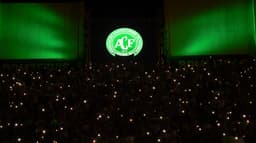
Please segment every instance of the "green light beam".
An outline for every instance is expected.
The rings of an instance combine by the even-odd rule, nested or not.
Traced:
[[[78,46],[77,40],[78,36],[77,32],[77,24],[71,22],[64,18],[59,15],[52,9],[47,8],[45,4],[23,3],[1,3],[0,6],[0,59],[74,59],[78,56],[77,54]]]
[[[164,51],[168,51],[167,56],[185,56],[208,55],[231,54],[244,54],[248,53],[248,46],[253,39],[255,39],[255,33],[250,26],[253,26],[255,31],[255,18],[251,19],[252,14],[251,13],[252,6],[250,5],[253,3],[244,2],[242,3],[238,3],[231,5],[223,5],[219,7],[214,8],[209,11],[202,12],[191,17],[184,18],[179,20],[173,21],[167,19],[166,21],[170,21],[167,24],[166,32],[170,33],[169,39],[166,39],[166,48],[171,49]]]
[[[256,48],[256,24],[255,11],[255,4],[254,0],[252,0],[252,11],[253,25],[253,32],[254,38],[255,46]]]

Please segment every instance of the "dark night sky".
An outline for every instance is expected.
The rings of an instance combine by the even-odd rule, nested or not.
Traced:
[[[162,7],[162,0],[118,0],[120,1],[112,0],[105,1],[103,0],[87,0],[85,1],[88,8],[92,15],[98,17],[130,17],[128,18],[137,17],[150,17],[156,14],[156,10]]]

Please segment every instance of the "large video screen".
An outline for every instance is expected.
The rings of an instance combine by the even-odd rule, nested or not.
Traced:
[[[111,18],[105,19],[93,19],[91,25],[91,45],[92,47],[91,52],[91,56],[92,62],[99,63],[129,63],[133,61],[136,61],[144,63],[148,63],[150,64],[156,62],[158,54],[158,49],[157,36],[157,31],[158,31],[156,22],[153,20],[145,20],[141,18],[142,20],[126,18]]]
[[[16,60],[23,59],[63,59],[67,60],[71,59],[75,59],[82,55],[83,48],[82,39],[82,31],[83,33],[82,22],[83,22],[82,17],[83,8],[80,3],[0,3],[0,60],[12,59]]]
[[[173,1],[165,0],[165,53],[167,57],[180,56],[214,55],[227,55],[248,54],[251,48],[255,47],[255,41],[254,37],[255,33],[255,23],[254,4],[254,0],[228,0],[224,1],[220,0],[210,1],[199,0],[185,1]]]

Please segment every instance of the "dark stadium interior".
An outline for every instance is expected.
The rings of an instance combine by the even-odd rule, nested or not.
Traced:
[[[70,2],[64,2],[56,0],[40,2],[36,0],[26,0],[16,1],[2,0],[0,4],[0,143],[256,143],[256,136],[256,49],[255,0],[217,0],[213,1],[197,0],[131,0],[127,1],[105,0],[77,0]],[[139,33],[143,40],[142,51],[137,55],[121,56],[117,54],[113,57],[107,49],[106,40],[109,34],[117,28],[132,28]],[[125,43],[123,37],[112,41],[113,45],[123,44],[124,48],[130,48],[137,43],[126,32],[119,35],[125,35],[132,40]],[[122,39],[124,43],[117,43]]]

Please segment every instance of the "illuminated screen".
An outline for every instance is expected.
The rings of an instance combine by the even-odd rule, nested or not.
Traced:
[[[67,59],[75,59],[81,56],[82,48],[82,41],[80,36],[82,32],[81,21],[82,21],[80,15],[82,9],[79,3],[0,3],[0,59]]]
[[[120,56],[128,56],[133,55],[135,56],[139,54],[143,46],[143,41],[141,35],[136,31],[132,29],[128,28],[119,28],[110,33],[107,38],[106,42],[106,46],[109,53],[113,56],[117,55]]]
[[[190,2],[184,1],[179,2],[175,3],[175,4],[168,0],[165,0],[165,43],[165,48],[164,50],[167,57],[178,56],[210,55],[248,54],[251,47],[255,47],[255,25],[254,4],[254,0],[228,0],[224,1],[218,0],[212,2],[200,0],[194,0]]]

